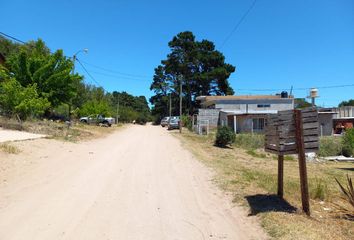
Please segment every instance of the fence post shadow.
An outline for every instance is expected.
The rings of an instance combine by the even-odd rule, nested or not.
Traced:
[[[249,215],[252,216],[259,214],[257,213],[272,212],[282,212],[293,213],[297,211],[297,208],[291,205],[285,200],[274,194],[255,194],[257,195],[253,195],[245,196],[245,197],[250,207],[251,211]]]

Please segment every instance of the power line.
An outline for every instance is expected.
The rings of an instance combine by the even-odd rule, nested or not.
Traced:
[[[96,84],[104,89],[104,87],[99,84],[99,83],[88,71],[78,58],[76,58],[77,62],[80,64],[83,69],[87,74]]]
[[[108,77],[116,78],[121,79],[132,80],[139,81],[148,80],[146,79],[142,79],[127,77],[117,75],[104,73],[100,72],[98,72],[90,70],[90,72],[96,74]]]
[[[27,43],[23,41],[18,39],[19,38],[16,38],[5,33],[1,32],[0,33],[0,34],[15,41],[19,42],[23,44],[25,44]]]
[[[87,65],[91,66],[95,68],[100,69],[104,71],[105,71],[118,74],[131,77],[142,78],[146,78],[151,76],[143,75],[139,75],[127,73],[122,72],[114,70],[113,70],[106,68],[95,65],[84,61],[81,61]]]
[[[328,89],[337,88],[350,87],[354,87],[354,84],[347,84],[343,85],[335,85],[323,86],[315,87],[318,89]],[[241,91],[258,91],[260,92],[265,91],[263,92],[270,91],[282,91],[285,89],[268,89],[264,88],[266,89],[236,89],[234,90]],[[308,90],[313,87],[303,87],[301,88],[293,88],[293,90]]]
[[[224,40],[222,44],[221,43],[221,48],[223,48],[227,41],[231,38],[234,33],[238,28],[244,20],[254,7],[257,1],[258,0],[254,0],[250,7],[248,9],[240,19],[237,23],[233,29],[229,34]]]

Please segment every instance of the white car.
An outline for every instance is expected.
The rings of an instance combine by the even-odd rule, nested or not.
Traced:
[[[87,117],[81,117],[80,120],[81,123],[92,124],[101,125],[105,125],[110,127],[115,121],[115,119],[111,117],[105,117],[102,115],[91,115]]]

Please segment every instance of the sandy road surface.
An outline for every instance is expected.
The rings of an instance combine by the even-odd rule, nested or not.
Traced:
[[[26,132],[10,130],[7,130],[0,128],[0,144],[1,142],[14,141],[27,140],[41,138],[45,137],[45,135],[39,134],[35,134]]]
[[[66,239],[79,240],[102,239],[137,240],[161,240],[170,239],[177,240],[222,239],[264,239],[264,234],[253,218],[246,217],[246,213],[237,207],[232,207],[228,199],[210,182],[211,173],[188,152],[183,149],[178,140],[161,127],[145,126],[132,126],[101,139],[77,144],[57,142],[53,140],[43,139],[27,142],[30,146],[19,155],[11,157],[11,161],[21,161],[33,163],[12,177],[8,176],[6,183],[0,182],[0,240],[27,240],[45,240]]]

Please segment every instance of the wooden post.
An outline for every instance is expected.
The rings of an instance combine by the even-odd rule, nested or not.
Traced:
[[[306,165],[305,150],[304,143],[303,130],[302,115],[301,110],[294,110],[295,123],[296,141],[298,152],[299,169],[300,177],[301,194],[303,211],[308,215],[310,215],[309,196],[308,189],[307,172]]]
[[[283,198],[283,185],[284,167],[284,155],[278,155],[278,188],[277,195],[281,198]]]

